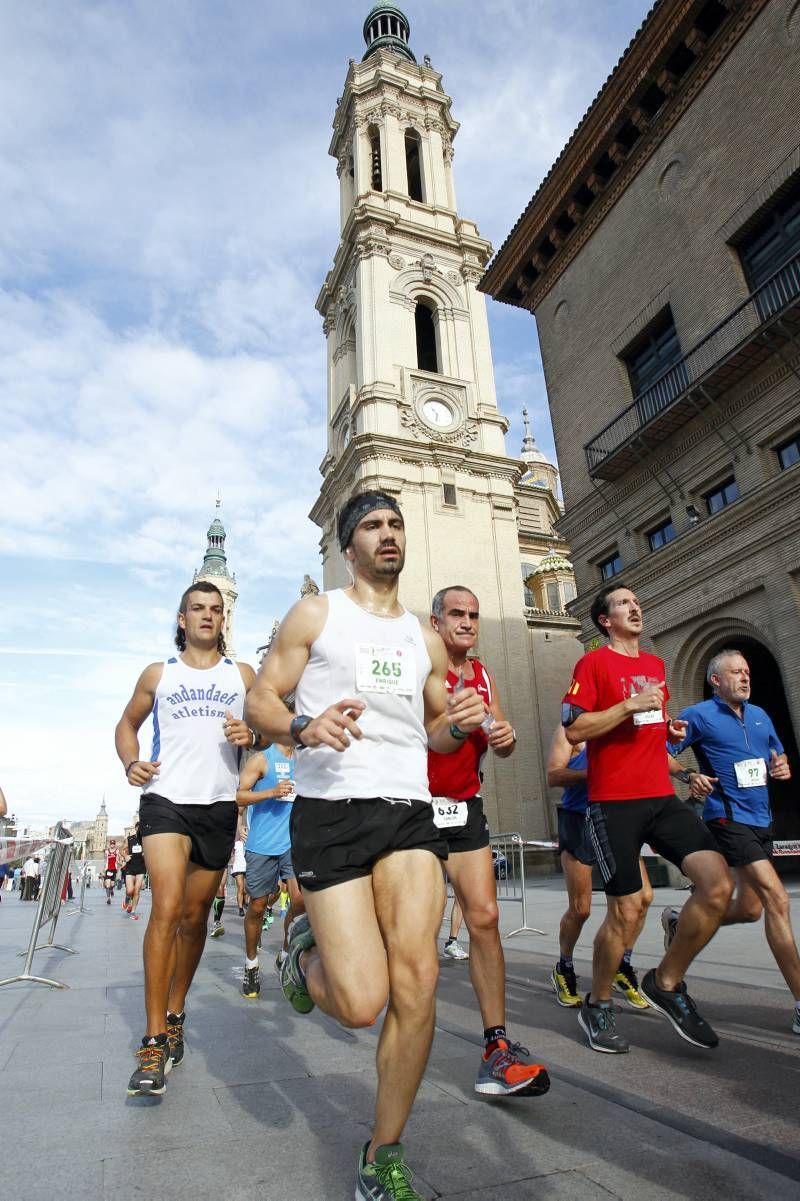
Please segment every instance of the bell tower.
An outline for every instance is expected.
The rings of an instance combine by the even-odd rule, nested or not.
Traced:
[[[327,450],[320,467],[323,484],[310,516],[320,528],[325,589],[349,584],[335,534],[338,511],[352,493],[378,487],[398,497],[406,525],[409,550],[399,592],[403,603],[425,621],[433,594],[444,585],[460,582],[475,590],[482,606],[481,653],[496,676],[504,703],[519,724],[531,707],[528,640],[521,593],[515,485],[521,474],[521,462],[506,455],[504,436],[509,425],[497,408],[485,299],[476,286],[492,253],[473,222],[458,213],[453,175],[453,143],[459,129],[440,75],[426,57],[420,66],[411,48],[409,20],[394,4],[376,4],[364,21],[365,54],[360,62],[351,61],[335,114],[329,152],[337,163],[340,191],[340,242],[317,301],[327,343]],[[493,828],[518,829],[527,780],[539,780],[541,764],[532,743],[497,770],[503,781],[502,809],[492,821]]]
[[[233,645],[233,623],[235,603],[238,597],[236,578],[229,570],[225,550],[226,532],[221,520],[220,512],[222,502],[218,494],[215,516],[207,532],[207,546],[202,566],[194,574],[193,583],[204,581],[212,583],[222,594],[224,606],[224,619],[223,634],[226,645],[226,654],[232,658],[237,657]]]

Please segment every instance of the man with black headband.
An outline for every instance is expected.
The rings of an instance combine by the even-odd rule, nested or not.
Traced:
[[[405,528],[396,500],[382,492],[369,492],[353,497],[341,510],[338,539],[354,581],[352,587],[302,599],[284,619],[247,701],[248,720],[267,740],[296,745],[296,793],[291,822],[293,863],[308,913],[293,922],[281,975],[283,991],[298,1012],[307,1013],[317,1005],[348,1028],[373,1025],[388,1002],[377,1052],[378,1084],[374,1130],[359,1159],[355,1196],[364,1199],[417,1198],[399,1141],[424,1071],[433,1034],[438,963],[436,940],[445,900],[441,863],[448,849],[433,820],[427,777],[427,748],[446,754],[459,750],[465,735],[479,727],[487,709],[473,687],[446,695],[447,654],[441,638],[398,604],[398,580],[405,558]],[[296,716],[292,719],[280,698],[294,689]]]

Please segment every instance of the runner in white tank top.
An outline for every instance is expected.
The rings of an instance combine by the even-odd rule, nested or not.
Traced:
[[[164,1093],[164,1076],[183,1059],[183,1004],[204,947],[208,914],[233,846],[237,816],[236,795],[241,748],[260,744],[243,719],[244,698],[255,677],[252,667],[225,659],[223,599],[218,589],[204,581],[187,589],[180,601],[175,641],[181,655],[145,668],[115,731],[116,747],[130,785],[143,789],[139,810],[143,852],[152,890],[152,908],[144,947],[145,975],[146,1032],[137,1056],[140,1062],[128,1085],[128,1095]],[[140,760],[138,731],[149,715],[153,716],[154,736],[151,760]]]
[[[357,1171],[356,1198],[376,1197],[381,1175],[404,1161],[400,1138],[425,1067],[433,1031],[438,960],[436,940],[445,898],[440,862],[447,848],[433,822],[426,775],[426,747],[452,754],[485,717],[485,704],[471,687],[448,699],[445,684],[447,657],[440,637],[404,610],[397,600],[398,578],[404,562],[405,530],[395,499],[382,493],[365,493],[346,503],[339,517],[339,542],[354,578],[353,588],[302,599],[284,619],[247,703],[248,720],[270,741],[296,743],[297,796],[291,813],[292,858],[308,913],[293,921],[281,977],[283,992],[299,1012],[308,1012],[315,1004],[350,1028],[372,1025],[390,1002],[379,1041],[376,1115],[372,1139],[362,1148]],[[297,716],[291,721],[281,698],[294,690]]]

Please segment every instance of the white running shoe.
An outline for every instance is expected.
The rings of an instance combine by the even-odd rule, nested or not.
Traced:
[[[794,1017],[792,1027],[792,1032],[795,1034],[800,1035],[800,1014],[796,1008],[794,1012]]]
[[[459,961],[469,959],[469,952],[456,940],[452,940],[445,945],[443,954],[448,958]]]

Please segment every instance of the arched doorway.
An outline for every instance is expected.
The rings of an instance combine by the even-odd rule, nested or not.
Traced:
[[[789,759],[794,778],[785,782],[769,780],[770,801],[773,813],[775,839],[800,839],[800,811],[797,804],[798,789],[800,789],[800,755],[778,663],[768,648],[756,638],[740,635],[721,638],[711,648],[705,660],[706,664],[716,652],[724,648],[737,650],[747,659],[751,672],[751,701],[765,710],[771,718]],[[709,698],[713,692],[709,684],[704,681],[704,698]]]

